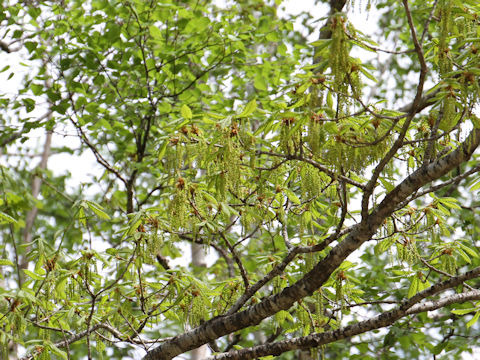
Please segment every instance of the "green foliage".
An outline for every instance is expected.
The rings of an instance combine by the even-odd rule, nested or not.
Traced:
[[[332,9],[330,16],[318,20],[309,11],[298,16],[279,15],[282,1],[249,0],[236,2],[115,0],[20,2],[5,0],[1,14],[3,57],[18,46],[27,71],[15,94],[0,94],[1,113],[0,222],[0,359],[12,355],[12,349],[37,359],[126,358],[156,342],[168,344],[171,337],[231,314],[275,299],[263,307],[276,309],[268,321],[261,317],[214,340],[219,352],[255,346],[267,338],[269,343],[339,330],[416,299],[437,284],[479,266],[478,152],[458,165],[453,173],[438,169],[456,149],[469,146],[471,128],[478,128],[480,8],[475,0],[405,1],[380,1],[349,5],[355,17],[372,17],[382,34],[371,36],[354,27],[348,8]],[[460,359],[478,328],[478,298],[444,304],[431,317],[424,311],[400,316],[384,333],[372,328],[348,338],[305,348],[312,358],[359,359],[441,358]],[[329,260],[340,259],[334,268],[319,269],[329,275],[319,288],[306,291],[285,308],[279,298]],[[81,183],[68,173],[87,152],[98,163]],[[185,249],[193,243],[202,245],[209,256],[207,268],[189,264]],[[425,300],[437,300],[477,288],[476,279],[449,287],[450,293],[430,294]],[[404,190],[399,184],[409,184],[409,175],[421,173],[429,177],[424,186]],[[395,207],[377,223],[377,211],[387,195]],[[348,258],[349,237],[358,234],[360,249]],[[40,130],[54,137],[53,145],[37,146]],[[7,80],[15,75],[9,64],[0,70]],[[298,352],[283,352],[278,359],[298,359]],[[57,147],[62,135],[77,139]],[[66,160],[66,170],[55,169],[61,158]],[[319,30],[330,35],[311,42]],[[249,293],[258,281],[264,285]],[[343,259],[337,252],[348,247]],[[427,71],[421,74],[423,58]]]

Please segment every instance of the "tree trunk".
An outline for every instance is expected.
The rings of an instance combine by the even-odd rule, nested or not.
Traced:
[[[191,243],[191,247],[192,265],[196,267],[206,267],[205,251],[202,244]],[[208,350],[208,346],[205,344],[191,351],[191,360],[201,360],[207,357]]]

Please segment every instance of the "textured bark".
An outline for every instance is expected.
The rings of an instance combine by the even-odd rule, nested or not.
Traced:
[[[192,264],[196,267],[206,267],[207,265],[205,255],[205,250],[201,244],[192,243],[191,246]],[[208,346],[205,344],[191,351],[191,360],[200,360],[204,359],[207,355]]]
[[[38,212],[38,207],[33,207],[28,213],[26,217],[26,221],[25,227],[23,233],[23,243],[26,244],[32,241],[32,230],[34,222]],[[37,167],[37,169],[44,170],[47,168],[47,164],[50,154],[52,138],[52,131],[47,131],[43,150],[40,162]],[[32,182],[32,197],[37,199],[40,193],[42,181],[41,177],[34,174]],[[21,268],[26,268],[26,263],[23,263]]]
[[[466,273],[435,285],[419,293],[415,296],[409,299],[404,300],[402,304],[396,309],[383,313],[373,318],[332,331],[321,333],[312,334],[308,336],[296,338],[258,346],[252,348],[244,349],[216,355],[208,358],[207,360],[246,360],[269,355],[279,355],[287,351],[298,349],[309,349],[351,337],[360,334],[391,325],[396,321],[405,316],[422,312],[434,310],[450,304],[475,300],[480,298],[480,291],[471,291],[467,293],[451,295],[440,300],[436,301],[427,302],[423,304],[415,304],[427,297],[456,286],[469,279],[480,276],[480,268],[476,268]]]
[[[414,172],[387,194],[381,203],[359,224],[322,260],[308,273],[301,279],[291,286],[286,288],[278,294],[264,298],[261,302],[242,311],[231,315],[215,318],[192,330],[177,336],[147,353],[145,360],[168,360],[182,353],[214,340],[220,337],[244,328],[256,325],[281,310],[287,310],[297,301],[311,294],[325,283],[330,276],[349,255],[373,236],[385,219],[392,214],[397,205],[418,189],[434,180],[443,176],[469,158],[478,146],[480,142],[480,129],[474,129],[463,143],[453,152],[427,165],[423,166]],[[379,327],[386,326],[383,321],[379,321]]]

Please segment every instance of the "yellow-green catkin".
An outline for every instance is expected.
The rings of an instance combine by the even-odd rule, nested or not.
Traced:
[[[342,308],[345,300],[344,298],[345,294],[344,290],[344,281],[346,281],[346,276],[344,272],[343,271],[339,271],[336,276],[334,285],[335,291],[335,299],[336,301],[340,301]]]
[[[352,64],[352,70],[350,74],[350,81],[352,92],[353,97],[359,99],[362,95],[363,85],[359,71],[357,67],[358,66],[354,64],[353,66]]]
[[[330,50],[329,64],[331,69],[334,80],[332,85],[333,89],[338,95],[337,100],[339,109],[343,109],[348,103],[348,97],[345,96],[348,92],[349,83],[347,75],[350,73],[351,69],[349,53],[346,32],[345,34],[346,19],[344,16],[340,15],[333,18],[331,23],[332,35]]]
[[[415,242],[411,239],[405,238],[403,243],[397,243],[397,254],[398,260],[403,261],[410,265],[411,265],[416,262],[419,256],[417,248]]]
[[[318,169],[307,163],[304,163],[302,167],[300,172],[301,176],[301,180],[300,184],[302,193],[302,198],[306,199],[310,199],[318,196],[322,189],[323,183],[319,173]]]
[[[163,244],[163,237],[159,234],[157,229],[153,229],[147,238],[147,247],[146,251],[149,257],[149,263],[153,264],[154,263],[156,262],[156,254],[158,254]]]
[[[243,149],[248,152],[248,151],[252,150],[253,147],[255,143],[255,138],[250,132],[251,126],[249,121],[247,120],[243,120],[238,126],[239,131],[238,132],[238,137],[240,142]],[[235,128],[232,128],[232,130],[234,133]]]
[[[310,317],[308,312],[304,306],[301,305],[303,304],[298,304],[296,312],[297,318],[297,319],[302,330],[304,336],[308,335],[310,333],[311,325]]]
[[[286,118],[283,118],[282,121],[280,133],[280,147],[282,151],[288,154],[294,154],[296,151],[299,144],[301,133],[300,135],[300,131],[292,131],[293,126],[294,127],[297,120],[295,117],[290,117]]]
[[[0,350],[0,354],[2,359],[8,359],[9,349],[9,342],[4,334],[2,334],[0,338],[0,345],[1,349]]]
[[[240,282],[234,281],[230,281],[224,288],[221,295],[217,297],[217,301],[214,304],[214,308],[218,314],[221,314],[232,305],[233,305],[238,298],[242,291],[242,287]]]
[[[280,275],[282,276],[277,276],[273,281],[273,292],[275,293],[279,293],[286,285],[286,279],[284,275]]]
[[[242,228],[242,235],[245,237],[252,226],[255,222],[255,217],[252,215],[251,210],[247,209],[243,210],[241,216],[240,221]]]
[[[451,15],[452,5],[453,7],[452,0],[441,0],[439,9],[440,13],[438,61],[440,75],[442,79],[447,78],[447,73],[451,72],[453,68],[453,64],[450,52],[449,39],[453,24],[453,20]],[[449,131],[454,126],[455,119],[456,95],[454,90],[451,85],[448,85],[446,89],[449,93],[445,97],[443,101],[443,117],[440,124],[440,130]]]
[[[453,21],[451,14],[452,6],[452,0],[441,0],[439,10],[440,10],[439,49],[439,65],[441,77],[452,70],[452,63],[448,41]]]
[[[26,331],[27,323],[24,317],[18,312],[14,312],[14,316],[13,320],[15,333],[18,334],[22,334]],[[50,340],[50,332],[46,331],[39,330],[39,334],[43,340]]]
[[[391,218],[387,218],[384,224],[383,229],[384,233],[383,234],[384,237],[391,236],[394,232],[395,231],[393,222]]]
[[[236,141],[231,137],[227,135],[222,155],[222,172],[224,175],[225,181],[225,185],[226,189],[231,188],[236,190],[240,182],[241,177],[240,164],[240,150]]]
[[[89,257],[88,258],[89,254],[87,254],[83,256],[84,260],[81,266],[81,270],[82,278],[86,280],[87,282],[91,282],[92,281],[91,268],[91,261]]]
[[[450,93],[445,96],[443,103],[443,117],[440,124],[440,129],[447,131],[451,130],[455,126],[456,116],[456,100],[454,92],[451,88]]]
[[[195,290],[191,293],[193,294],[193,298],[191,304],[190,315],[189,319],[190,325],[194,326],[198,326],[205,318],[206,305],[205,303],[202,295]]]
[[[332,41],[330,49],[330,56],[329,61],[333,76],[334,76],[334,84],[335,90],[339,91],[343,84],[346,76],[350,69],[349,62],[349,57],[347,45],[347,37],[345,33],[345,24],[346,20],[344,16],[340,15],[333,18],[331,23],[332,31]]]
[[[192,195],[193,200],[194,198],[195,209],[198,213],[195,214],[198,221],[202,221],[202,220],[211,218],[213,208],[211,204],[206,200],[202,193],[200,193],[197,191],[191,191]]]
[[[188,220],[188,208],[187,206],[188,202],[187,191],[185,181],[182,177],[179,177],[175,185],[176,191],[172,200],[169,207],[169,213],[171,220],[171,226],[175,229],[187,226]]]
[[[441,269],[450,274],[455,274],[458,268],[456,260],[454,255],[453,254],[453,249],[449,248],[446,248],[443,252],[441,258],[440,256],[441,265]]]
[[[323,311],[324,313],[323,301],[322,296],[323,292],[322,288],[320,288],[314,293],[315,305],[316,326],[315,331],[318,332],[323,332],[324,318]]]
[[[185,147],[180,141],[178,137],[170,138],[170,145],[167,147],[165,167],[167,171],[170,175],[174,175],[176,173],[181,169],[183,165],[183,161],[185,153]]]
[[[313,253],[308,253],[304,256],[305,258],[305,272],[308,272],[313,269],[313,268],[315,264],[315,258]]]
[[[42,352],[35,358],[38,360],[49,360],[51,359],[50,352],[47,348],[43,347]]]
[[[308,131],[306,139],[309,145],[313,155],[316,157],[320,156],[321,154],[322,147],[326,140],[326,135],[322,121],[322,116],[317,114],[313,114],[308,124]]]
[[[311,95],[309,98],[309,106],[313,111],[317,111],[318,109],[322,107],[324,99],[324,93],[321,89],[320,87],[326,80],[326,79],[325,75],[320,74],[311,78],[312,86],[310,87],[310,91]]]

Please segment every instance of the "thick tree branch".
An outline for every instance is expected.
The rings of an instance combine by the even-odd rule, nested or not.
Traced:
[[[13,49],[12,49],[11,45],[15,42],[13,42],[10,44],[9,44],[5,42],[0,40],[0,49],[5,52],[8,53],[16,52],[21,50],[21,46],[18,47]]]
[[[370,331],[391,325],[401,318],[405,316],[422,312],[435,310],[456,303],[460,303],[480,299],[480,291],[476,290],[468,292],[444,297],[440,300],[430,301],[423,303],[418,303],[427,297],[456,286],[467,280],[480,276],[480,267],[471,271],[443,282],[434,285],[409,299],[405,299],[400,306],[391,311],[385,312],[373,318],[360,322],[332,331],[312,334],[308,336],[302,337],[276,342],[216,355],[208,358],[207,360],[246,360],[269,355],[279,355],[285,352],[297,349],[307,349],[316,347],[344,339]]]

